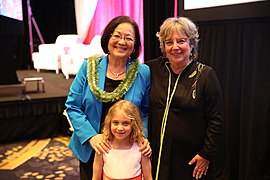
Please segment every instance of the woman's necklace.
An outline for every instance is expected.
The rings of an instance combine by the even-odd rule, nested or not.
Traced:
[[[126,70],[121,71],[123,72],[117,73],[116,73],[111,70],[112,69],[108,67],[109,70],[112,75],[116,78],[118,78],[118,77],[126,72]]]
[[[98,101],[103,102],[113,102],[118,100],[122,98],[126,93],[132,85],[135,80],[137,76],[140,63],[137,59],[133,60],[131,60],[130,65],[127,71],[127,73],[123,80],[121,82],[116,88],[113,92],[107,92],[100,89],[98,85],[98,79],[99,79],[98,75],[98,71],[99,59],[95,57],[90,57],[88,60],[88,81],[90,88],[91,91]]]
[[[156,176],[155,180],[158,180],[160,165],[161,156],[162,152],[163,142],[164,137],[167,123],[167,119],[169,112],[170,107],[172,99],[175,93],[178,83],[181,73],[178,74],[176,81],[173,88],[172,93],[171,90],[171,73],[169,67],[167,65],[168,62],[166,62],[165,65],[169,73],[169,80],[168,85],[167,98],[165,110],[163,117],[161,128],[160,140],[160,144],[158,160],[157,168],[156,172]]]

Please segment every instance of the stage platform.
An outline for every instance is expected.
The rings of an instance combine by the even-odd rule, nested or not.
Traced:
[[[62,73],[56,74],[55,71],[42,71],[38,73],[34,70],[22,70],[16,72],[19,80],[26,78],[28,78],[25,84],[25,93],[18,92],[17,94],[12,93],[8,94],[0,94],[0,143],[24,140],[29,139],[35,139],[53,137],[60,134],[64,134],[68,133],[69,124],[65,116],[62,114],[65,108],[64,102],[65,103],[69,90],[74,78],[66,79]]]

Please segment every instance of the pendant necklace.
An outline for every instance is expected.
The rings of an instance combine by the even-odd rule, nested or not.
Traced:
[[[108,67],[109,70],[112,75],[116,78],[117,78],[121,75],[127,71],[125,70],[121,71],[123,72],[117,73],[114,72]]]

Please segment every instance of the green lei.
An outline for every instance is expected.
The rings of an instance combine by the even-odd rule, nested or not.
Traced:
[[[88,60],[88,82],[90,86],[90,88],[92,92],[98,101],[102,102],[106,102],[105,103],[109,102],[113,102],[122,98],[132,85],[138,73],[139,66],[139,62],[137,59],[132,61],[127,71],[127,73],[125,77],[115,90],[112,92],[108,92],[101,90],[98,86],[98,69],[99,61],[97,57],[90,57]]]

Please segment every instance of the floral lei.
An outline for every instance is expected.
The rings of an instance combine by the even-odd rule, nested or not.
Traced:
[[[113,92],[108,92],[101,90],[98,86],[98,67],[99,61],[97,57],[90,57],[88,60],[88,83],[90,84],[90,88],[92,92],[98,101],[102,102],[106,102],[105,103],[109,102],[113,102],[122,98],[132,85],[138,73],[139,66],[139,62],[137,59],[132,61],[130,67],[128,68],[126,76],[118,86]]]

